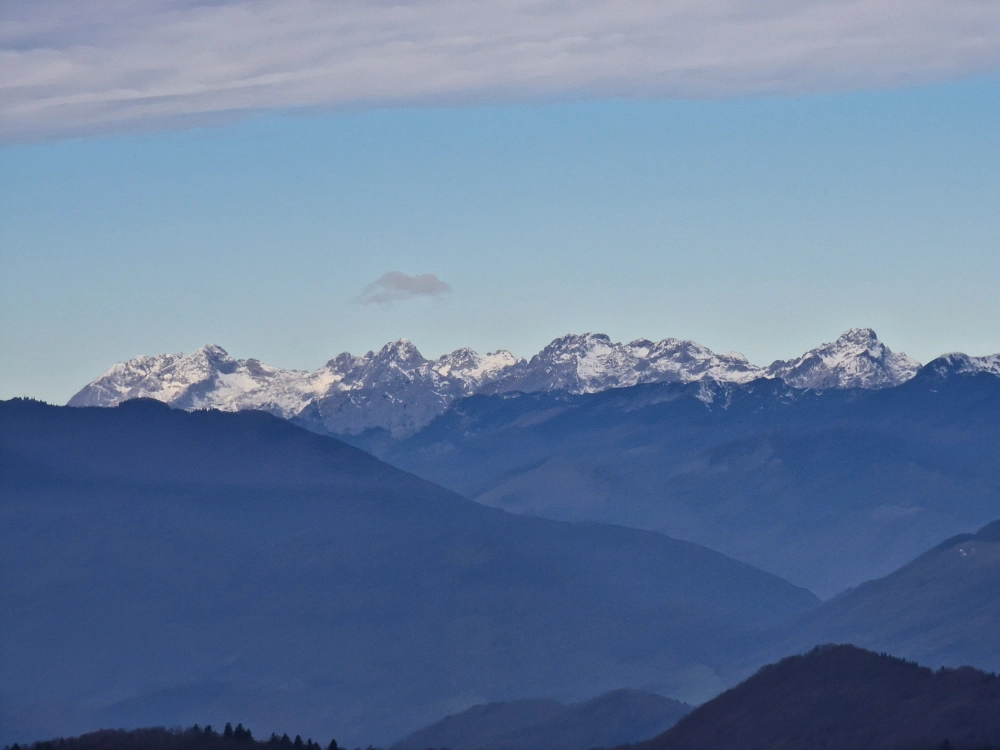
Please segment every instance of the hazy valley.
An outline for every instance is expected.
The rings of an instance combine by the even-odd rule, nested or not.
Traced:
[[[1000,358],[948,355],[923,366],[884,347],[869,330],[855,329],[795,361],[758,369],[736,355],[717,356],[690,342],[612,344],[601,336],[564,337],[530,360],[461,352],[430,362],[402,343],[356,359],[344,354],[317,374],[281,371],[213,349],[123,362],[85,388],[65,408],[19,399],[0,403],[2,463],[0,741],[66,736],[104,727],[180,726],[241,720],[261,741],[272,732],[336,738],[347,747],[374,744],[399,750],[585,750],[645,741],[644,750],[735,748],[742,736],[771,749],[812,746],[826,736],[834,748],[923,748],[921,736],[970,748],[1000,743],[997,679],[973,670],[936,672],[855,648],[809,650],[821,643],[846,643],[937,667],[1000,668]],[[878,723],[872,697],[837,702],[834,696],[858,694],[858,682],[923,722]],[[170,747],[237,740],[190,733],[158,735]],[[141,742],[138,734],[73,741]]]

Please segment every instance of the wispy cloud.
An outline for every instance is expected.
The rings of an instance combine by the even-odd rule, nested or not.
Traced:
[[[947,78],[1000,69],[1000,4],[993,0],[323,0],[16,0],[5,3],[0,31],[0,139],[6,141],[207,123],[273,109],[519,101],[561,97],[714,97],[750,93],[791,93],[885,86]]]
[[[433,274],[422,274],[413,276],[397,271],[390,271],[368,285],[364,291],[352,301],[361,304],[383,304],[410,299],[416,297],[431,297],[452,292],[451,286]]]

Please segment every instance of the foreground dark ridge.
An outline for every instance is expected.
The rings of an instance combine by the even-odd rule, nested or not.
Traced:
[[[1000,746],[1000,677],[967,667],[934,671],[911,662],[847,645],[827,645],[762,668],[754,676],[694,710],[674,727],[653,740],[634,746],[636,750],[740,750],[751,748],[763,750],[931,750],[935,748],[972,749]]]

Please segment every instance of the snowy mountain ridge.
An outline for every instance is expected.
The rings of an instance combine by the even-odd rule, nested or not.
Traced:
[[[978,357],[972,356],[962,353],[950,353],[937,358],[925,367],[939,377],[945,377],[950,374],[988,374],[1000,377],[1000,354]]]
[[[454,400],[478,393],[528,392],[562,390],[579,395],[645,383],[709,381],[739,385],[760,378],[780,378],[796,389],[893,387],[915,376],[921,363],[886,347],[871,329],[850,329],[835,341],[816,348],[791,361],[779,361],[766,368],[753,365],[740,353],[717,354],[695,342],[670,338],[655,342],[641,339],[621,345],[603,334],[571,334],[556,339],[527,361],[503,350],[482,355],[466,347],[429,361],[405,338],[359,356],[344,352],[313,372],[275,368],[255,359],[237,360],[219,346],[207,345],[186,356],[179,353],[140,357],[115,365],[71,398],[70,406],[113,406],[132,398],[155,398],[182,409],[213,408],[228,411],[261,409],[285,418],[302,417],[336,434],[355,434],[377,427],[401,436],[415,431],[446,410]],[[962,366],[1000,372],[1000,358],[967,358]]]
[[[623,344],[612,342],[607,335],[589,333],[580,335],[567,335],[554,340],[528,361],[512,369],[486,388],[485,392],[536,391],[563,390],[576,394],[599,392],[610,388],[657,382],[690,382],[707,379],[725,382],[743,383],[764,376],[764,370],[749,363],[743,355],[736,353],[719,355],[695,342],[670,338],[657,342],[638,340]]]
[[[831,388],[873,388],[892,387],[912,378],[921,367],[921,363],[902,353],[894,353],[880,341],[872,330],[854,328],[844,333],[835,342],[824,344],[793,360],[775,362],[767,368],[767,376],[781,379],[794,388],[819,390]]]

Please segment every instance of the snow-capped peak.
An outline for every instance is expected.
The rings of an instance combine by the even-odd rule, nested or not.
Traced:
[[[173,354],[140,357],[116,365],[79,392],[68,403],[75,406],[111,406],[140,396],[158,399],[179,408],[214,408],[223,410],[262,409],[286,418],[298,418],[333,433],[352,434],[379,427],[398,435],[415,431],[441,413],[456,399],[478,393],[563,390],[579,394],[646,383],[669,382],[743,383],[762,377],[779,377],[795,388],[880,388],[898,384],[914,376],[920,364],[904,355],[891,352],[870,329],[851,329],[835,340],[788,362],[777,362],[766,369],[755,366],[739,353],[718,354],[693,341],[671,338],[656,341],[638,339],[622,344],[601,333],[568,334],[554,340],[528,361],[502,350],[482,355],[465,347],[431,360],[426,359],[412,342],[403,338],[357,357],[345,351],[314,372],[279,369],[254,359],[236,360],[221,347],[210,343],[187,355]],[[964,358],[962,367],[992,372],[1000,368],[1000,358]]]
[[[230,360],[231,358],[227,351],[220,346],[215,344],[206,344],[199,348],[189,356],[203,358],[210,360]]]
[[[919,362],[901,353],[894,353],[878,339],[874,331],[869,328],[851,328],[834,341],[811,350],[800,357],[787,361],[775,361],[767,370],[767,376],[780,378],[793,387],[802,389],[853,388],[875,389],[895,386],[913,377],[921,366]]]
[[[494,379],[500,374],[523,362],[508,351],[502,350],[481,355],[469,348],[465,347],[442,356],[432,364],[432,368],[440,377],[455,377],[475,387]]]
[[[694,342],[670,338],[656,342],[640,339],[624,344],[613,342],[606,334],[587,333],[562,336],[545,347],[522,368],[514,369],[489,387],[493,391],[565,390],[574,393],[591,393],[613,388],[653,382],[688,382],[710,379],[725,382],[746,382],[762,376],[764,371],[748,363],[742,355],[717,355],[710,350]]]
[[[152,373],[167,368],[176,361],[184,357],[183,353],[170,353],[152,356],[140,356],[128,361],[117,363],[78,393],[67,404],[71,406],[113,406],[130,397],[127,395],[140,383]]]
[[[421,363],[426,361],[413,343],[407,339],[401,338],[396,341],[388,343],[382,347],[376,356],[378,359]]]

